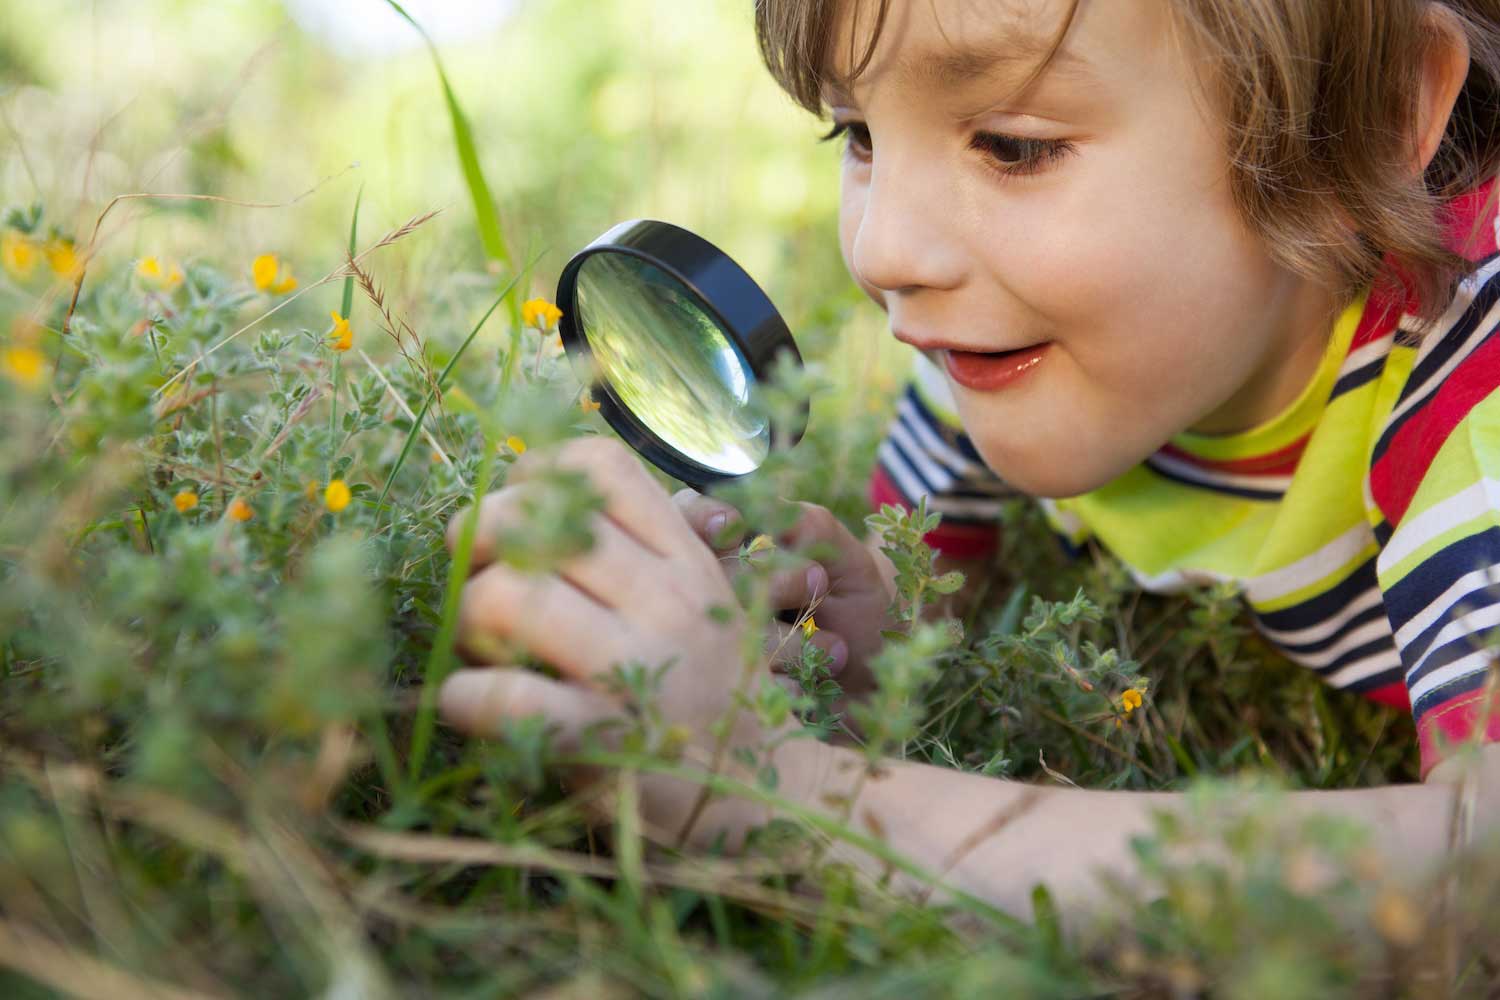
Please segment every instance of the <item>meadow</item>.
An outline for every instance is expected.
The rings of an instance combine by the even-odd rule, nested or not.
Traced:
[[[864,487],[909,359],[843,271],[836,240],[837,153],[758,66],[748,6],[724,0],[528,0],[491,22],[422,34],[426,6],[289,4],[71,1],[13,9],[0,49],[0,883],[0,993],[6,996],[928,996],[947,995],[1300,997],[1485,995],[1500,978],[1500,844],[1461,853],[1420,889],[1389,878],[1355,826],[1287,818],[1285,792],[1416,780],[1411,720],[1322,685],[1266,648],[1227,589],[1149,598],[1104,551],[1066,559],[1031,504],[1013,501],[983,600],[960,620],[924,623],[914,609],[946,586],[921,540],[923,516],[869,511]],[[630,809],[592,820],[587,796],[559,782],[564,756],[541,724],[519,724],[497,741],[465,741],[437,723],[433,691],[455,664],[456,600],[469,554],[443,545],[449,519],[504,481],[519,454],[608,429],[581,393],[545,308],[567,256],[618,220],[663,217],[705,234],[757,275],[790,323],[809,367],[766,406],[812,405],[808,436],[733,494],[754,524],[779,524],[788,497],[823,503],[860,534],[873,514],[902,566],[903,633],[890,638],[860,732],[872,766],[887,754],[1023,781],[1101,788],[1190,790],[1191,808],[1135,843],[1142,892],[1107,871],[1108,905],[1066,932],[1043,886],[1025,920],[941,888],[942,878],[886,851],[887,867],[931,886],[919,899],[828,859],[830,844],[881,845],[857,825],[789,813],[735,856],[689,854],[646,839]],[[619,676],[642,711],[607,759],[625,793],[640,772],[693,774],[711,791],[777,800],[774,772],[743,788],[683,766],[676,735],[651,714],[649,670]],[[585,546],[590,491],[561,478],[526,533],[505,539],[511,563],[541,569]],[[799,698],[772,684],[745,691],[744,707],[773,722],[799,712],[814,739],[836,734],[835,687],[806,646]],[[747,606],[764,608],[755,573],[745,574]]]

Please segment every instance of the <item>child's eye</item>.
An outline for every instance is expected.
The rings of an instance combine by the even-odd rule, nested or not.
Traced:
[[[843,122],[834,124],[830,131],[819,141],[830,141],[846,135],[846,150],[857,158],[864,160],[869,158],[873,152],[872,140],[867,125],[857,122]]]
[[[985,154],[993,168],[1008,176],[1033,174],[1043,169],[1053,161],[1071,152],[1075,146],[1066,140],[1040,139],[982,132],[974,135],[969,144],[970,148]],[[845,135],[847,151],[858,159],[867,161],[873,154],[872,139],[867,125],[859,122],[842,122],[835,125],[820,141],[830,141]]]
[[[986,154],[994,168],[1006,175],[1022,175],[1035,173],[1073,150],[1073,144],[1065,140],[1039,139],[981,132],[974,135],[969,144],[970,148]]]

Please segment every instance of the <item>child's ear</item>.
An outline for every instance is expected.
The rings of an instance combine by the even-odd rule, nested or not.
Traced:
[[[1440,146],[1454,105],[1466,79],[1470,63],[1470,53],[1467,35],[1457,15],[1444,3],[1428,1],[1422,17],[1425,48],[1420,69],[1420,83],[1414,128],[1416,162],[1412,165],[1418,174],[1425,170]]]

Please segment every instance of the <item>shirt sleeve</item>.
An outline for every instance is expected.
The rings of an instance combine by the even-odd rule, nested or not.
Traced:
[[[1382,547],[1377,560],[1377,576],[1404,671],[1407,692],[1417,726],[1424,776],[1459,743],[1500,740],[1500,667],[1495,666],[1500,647],[1500,331],[1500,279],[1469,283],[1465,298],[1442,320],[1448,327],[1425,340],[1400,396],[1373,449],[1369,483],[1371,498],[1384,520],[1375,527]]]
[[[919,355],[879,451],[868,494],[874,510],[887,503],[910,510],[925,495],[928,510],[942,514],[942,523],[925,539],[935,550],[954,558],[979,558],[993,553],[998,543],[1001,506],[1008,499],[1023,495],[1006,484],[985,465],[962,428],[943,375],[924,357]]]

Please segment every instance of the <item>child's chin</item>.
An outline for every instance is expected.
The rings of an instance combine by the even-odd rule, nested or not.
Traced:
[[[1065,449],[1048,454],[1029,454],[1023,458],[1013,455],[989,454],[978,442],[974,442],[990,468],[1009,486],[1032,497],[1060,499],[1087,493],[1102,487],[1132,467],[1137,461],[1099,462]]]

